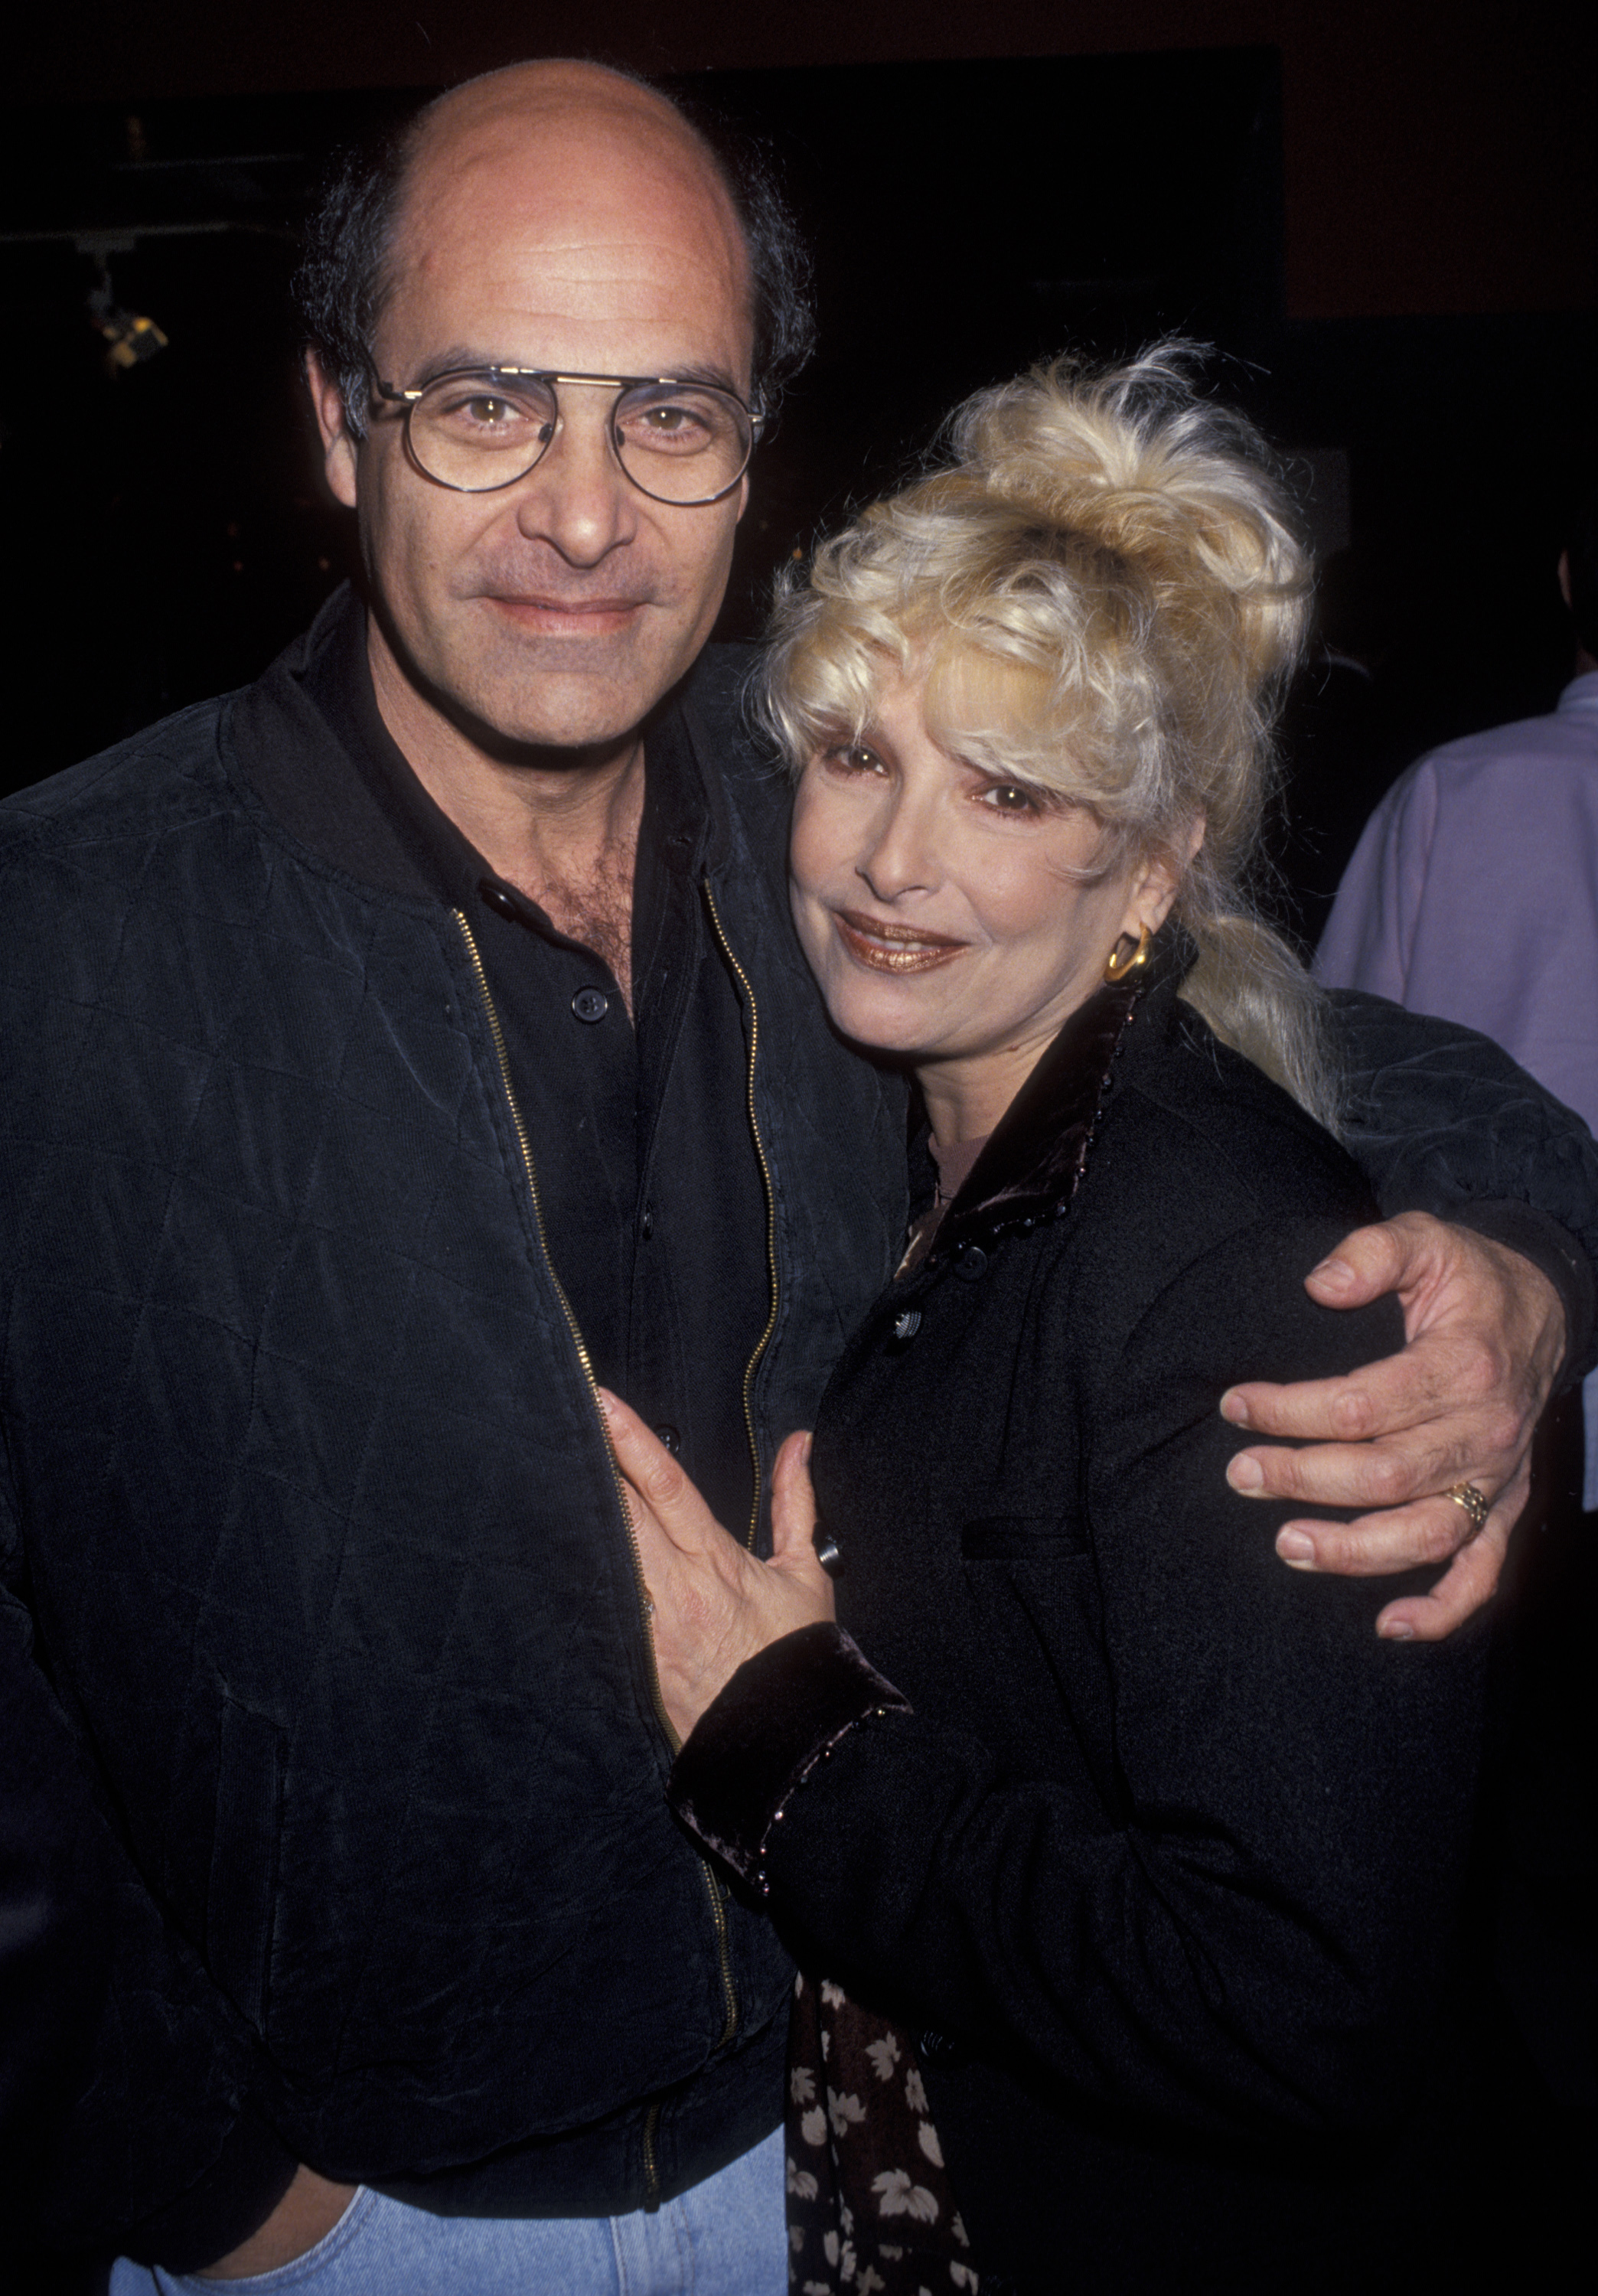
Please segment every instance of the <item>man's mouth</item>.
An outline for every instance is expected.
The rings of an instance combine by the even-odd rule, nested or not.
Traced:
[[[858,912],[840,910],[833,913],[840,939],[855,960],[875,971],[900,975],[923,972],[942,965],[959,954],[969,944],[953,937],[873,918]]]
[[[586,636],[607,635],[624,628],[648,602],[641,597],[611,595],[570,598],[532,593],[525,594],[487,594],[488,603],[520,627],[545,635]]]

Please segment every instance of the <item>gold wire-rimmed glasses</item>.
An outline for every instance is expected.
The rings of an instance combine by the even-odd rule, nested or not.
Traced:
[[[376,379],[378,397],[404,410],[407,451],[419,472],[450,490],[484,494],[514,484],[540,462],[561,427],[560,390],[567,385],[609,390],[616,395],[607,423],[611,448],[628,481],[653,500],[682,506],[705,505],[720,499],[739,484],[765,422],[765,414],[724,386],[670,376],[618,376],[496,365],[447,371],[417,388],[400,388]]]

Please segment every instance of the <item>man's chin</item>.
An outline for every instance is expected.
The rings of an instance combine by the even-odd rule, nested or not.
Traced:
[[[492,755],[529,749],[584,750],[612,746],[635,735],[657,704],[690,668],[698,647],[668,651],[640,646],[635,627],[613,633],[565,638],[520,634],[513,644],[496,645],[467,666],[453,660],[427,665],[416,681],[432,703]]]

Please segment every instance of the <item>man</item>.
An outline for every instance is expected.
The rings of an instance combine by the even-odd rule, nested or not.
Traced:
[[[426,112],[389,168],[346,187],[313,261],[311,381],[333,491],[358,512],[371,611],[342,596],[261,681],[17,800],[5,816],[10,1076],[4,1244],[7,1578],[97,1771],[121,1861],[110,2008],[61,2171],[72,2234],[167,2268],[258,2274],[328,2242],[301,2286],[676,2288],[785,2285],[777,2121],[789,1970],[781,1946],[673,1827],[643,1588],[594,1388],[606,1380],[672,1441],[725,1520],[757,1529],[774,1441],[810,1415],[831,1360],[898,1248],[905,1214],[901,1090],[830,1036],[786,923],[783,788],[740,729],[738,662],[701,654],[724,586],[766,357],[782,349],[780,233],[669,103],[614,73],[552,63],[473,82]],[[1306,1394],[1242,1390],[1233,1414],[1264,1433],[1392,1433],[1385,1448],[1242,1454],[1238,1484],[1323,1505],[1412,1502],[1364,1531],[1315,1525],[1297,1562],[1385,1570],[1453,1550],[1466,1512],[1436,1493],[1468,1476],[1513,1517],[1527,1431],[1565,1345],[1591,1329],[1589,1260],[1524,1198],[1533,1161],[1547,1209],[1598,1226],[1579,1129],[1540,1111],[1560,1154],[1513,1160],[1505,1128],[1524,1086],[1493,1054],[1365,1007],[1356,1063],[1404,1059],[1402,1093],[1370,1085],[1364,1150],[1388,1203],[1445,1209],[1473,1194],[1474,1242],[1421,1219],[1355,1241],[1319,1279],[1329,1300],[1401,1283],[1423,1341],[1401,1368]],[[1436,1632],[1491,1585],[1494,1549],[1479,1542],[1441,1600],[1413,1588],[1386,1615],[1401,1631]]]

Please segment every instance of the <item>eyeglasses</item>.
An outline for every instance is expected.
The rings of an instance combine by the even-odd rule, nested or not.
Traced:
[[[766,419],[765,413],[721,387],[664,377],[610,376],[495,366],[450,371],[418,389],[401,389],[377,380],[376,391],[383,400],[404,408],[408,454],[428,479],[458,492],[484,493],[512,485],[539,463],[562,422],[558,390],[574,385],[615,392],[607,432],[617,463],[632,484],[656,501],[688,506],[714,503],[732,490],[744,473]]]

